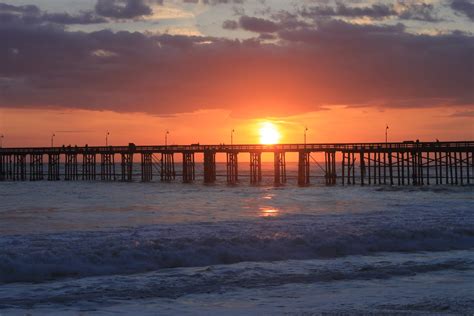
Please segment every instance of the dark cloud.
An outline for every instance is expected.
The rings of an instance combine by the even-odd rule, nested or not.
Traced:
[[[259,33],[269,33],[282,32],[305,28],[312,27],[322,21],[334,18],[342,17],[349,18],[357,18],[366,17],[375,20],[379,20],[391,17],[395,17],[401,20],[416,20],[428,22],[437,22],[441,21],[435,14],[435,8],[432,4],[418,3],[412,3],[400,2],[395,10],[395,5],[375,4],[364,7],[351,7],[341,3],[337,3],[335,7],[324,5],[305,7],[295,14],[287,11],[280,11],[270,16],[271,19],[257,17],[253,17],[242,14],[238,21],[228,20],[223,23],[223,28],[231,30],[242,29],[248,31]],[[313,23],[307,22],[309,18]]]
[[[397,17],[402,20],[419,20],[427,22],[437,22],[441,20],[435,16],[435,7],[431,4],[427,4],[422,2],[418,3],[413,3],[399,2],[398,8],[391,4],[374,4],[370,6],[360,7],[347,6],[343,3],[337,3],[335,7],[324,5],[306,7],[301,10],[301,14],[303,17],[316,19],[323,17],[342,17],[353,18],[366,17],[378,20],[393,17]]]
[[[33,25],[18,21],[0,24],[0,107],[62,107],[122,111],[141,111],[160,115],[193,111],[198,109],[223,108],[243,115],[285,115],[317,110],[324,104],[345,104],[349,106],[374,105],[385,107],[424,107],[474,104],[473,79],[474,36],[458,33],[433,36],[408,34],[402,24],[393,26],[355,25],[340,21],[326,20],[311,26],[279,28],[273,35],[279,37],[279,42],[266,44],[258,39],[239,41],[207,37],[156,35],[127,32],[102,31],[89,33],[71,32],[53,25]]]
[[[244,0],[202,0],[202,3],[207,4],[213,5],[224,4],[240,4],[244,3]]]
[[[391,5],[375,4],[369,7],[349,7],[342,3],[338,3],[336,7],[326,6],[316,6],[302,9],[302,15],[306,17],[331,17],[335,16],[350,17],[354,18],[357,17],[369,17],[375,19],[379,19],[384,18],[395,15],[396,12]]]
[[[289,29],[293,29],[301,27],[306,27],[310,25],[298,19],[298,16],[291,14],[287,12],[281,12],[272,16],[275,21],[267,19],[242,15],[238,21],[228,20],[224,21],[223,25],[222,25],[224,29],[235,30],[239,28],[248,31],[258,33],[275,33],[275,32]]]
[[[28,5],[16,6],[3,3],[0,3],[0,12],[11,13],[35,14],[39,14],[40,12],[39,8],[37,6],[33,5]]]
[[[132,19],[152,15],[153,11],[150,5],[152,2],[162,4],[162,0],[157,0],[153,1],[147,0],[97,0],[95,7],[96,13],[102,16],[117,19]]]
[[[398,12],[398,18],[405,20],[415,20],[429,22],[439,22],[443,20],[438,18],[435,13],[435,8],[432,4],[422,3],[424,2],[419,3],[405,4],[403,2],[399,5],[403,8]]]
[[[235,30],[239,28],[239,23],[236,21],[231,20],[227,20],[223,22],[222,27],[225,29],[231,30]]]
[[[0,3],[0,21],[3,23],[19,22],[27,24],[42,24],[46,23],[69,24],[89,24],[104,23],[108,21],[105,18],[101,17],[90,11],[84,12],[74,15],[67,13],[50,13],[41,11],[37,6],[33,5],[16,6]]]
[[[453,0],[450,5],[452,9],[465,15],[472,21],[474,21],[474,4],[472,1],[466,0]]]
[[[195,4],[200,3],[210,5],[229,4],[243,4],[244,2],[244,0],[183,0],[184,3],[193,3]]]
[[[44,13],[40,19],[47,22],[62,24],[89,24],[106,23],[109,21],[102,17],[98,16],[92,12],[82,12],[81,14],[75,15],[71,15],[67,13]]]
[[[241,28],[247,31],[255,32],[260,33],[271,33],[277,31],[280,27],[274,22],[266,19],[254,17],[244,16],[246,15],[239,17],[239,24]]]

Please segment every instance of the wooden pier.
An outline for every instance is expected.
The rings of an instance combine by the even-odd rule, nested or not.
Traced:
[[[238,155],[248,154],[250,159],[248,176],[251,184],[259,184],[262,180],[262,153],[273,153],[274,159],[273,182],[277,185],[285,184],[287,180],[286,153],[296,153],[298,158],[297,183],[302,186],[310,185],[312,176],[311,168],[321,169],[325,185],[426,185],[465,185],[472,184],[474,180],[474,141],[426,142],[404,141],[406,142],[376,143],[289,144],[267,145],[203,145],[137,146],[133,144],[126,146],[104,146],[24,148],[0,148],[0,181],[36,181],[43,180],[56,181],[61,180],[74,181],[78,180],[127,181],[140,180],[144,182],[152,181],[154,175],[159,175],[160,181],[168,182],[173,181],[180,175],[183,183],[195,182],[196,178],[196,154],[203,155],[203,183],[214,183],[216,179],[216,154],[224,154],[226,158],[226,180],[228,184],[237,184],[240,180]],[[133,167],[134,156],[140,156],[140,178],[134,179]],[[175,169],[175,158],[178,154],[182,159],[182,173],[178,176]],[[324,154],[324,162],[319,163],[312,155]]]

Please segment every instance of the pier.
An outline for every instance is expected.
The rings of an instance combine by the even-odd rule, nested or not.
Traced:
[[[136,181],[151,182],[155,177],[164,182],[168,182],[180,180],[184,183],[196,182],[196,154],[202,154],[203,173],[202,178],[204,183],[216,183],[216,154],[225,154],[226,172],[226,183],[235,185],[241,181],[239,170],[238,156],[249,155],[249,184],[259,184],[262,180],[262,153],[272,153],[274,158],[273,181],[276,186],[287,183],[287,172],[286,153],[296,153],[298,158],[297,183],[301,186],[311,185],[312,169],[323,173],[324,184],[328,186],[341,185],[431,185],[435,184],[464,185],[474,183],[474,141],[426,142],[406,141],[404,142],[376,143],[288,144],[266,145],[251,144],[247,145],[198,145],[138,146],[131,144],[127,146],[73,146],[22,148],[0,148],[0,181],[39,181],[43,180],[56,181],[62,180],[71,181]],[[140,157],[141,171],[139,177],[133,174],[134,157]],[[181,157],[181,173],[177,175],[175,157]],[[323,154],[324,161],[317,161],[313,156]]]

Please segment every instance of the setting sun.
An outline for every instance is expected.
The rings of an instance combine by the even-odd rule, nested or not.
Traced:
[[[260,143],[269,145],[271,144],[275,144],[279,142],[281,136],[277,128],[273,123],[269,122],[264,122],[261,127],[259,131],[260,133]]]

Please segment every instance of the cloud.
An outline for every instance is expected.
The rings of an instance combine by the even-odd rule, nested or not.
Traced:
[[[468,0],[453,0],[450,5],[452,9],[465,15],[472,21],[474,21],[474,3]]]
[[[410,3],[408,4],[404,2],[400,2],[399,5],[400,8],[397,15],[399,19],[404,20],[415,20],[427,22],[439,22],[443,19],[438,18],[435,13],[435,8],[433,4],[420,2],[421,3]]]
[[[40,12],[39,8],[37,6],[33,5],[28,5],[16,6],[3,3],[0,3],[0,12],[4,13],[16,13],[39,14]]]
[[[275,33],[275,32],[289,29],[293,29],[301,27],[307,27],[310,25],[305,22],[298,19],[298,16],[291,14],[287,12],[280,12],[272,16],[275,21],[267,19],[255,17],[251,17],[246,15],[241,15],[238,21],[228,20],[224,21],[222,25],[224,29],[232,30],[241,29],[251,32],[267,34],[264,36],[269,36],[268,33]]]
[[[376,19],[380,19],[397,14],[392,5],[376,4],[369,7],[349,7],[342,3],[337,3],[336,7],[326,6],[316,6],[302,9],[302,15],[306,17],[335,17],[333,16],[349,17],[353,18],[358,17],[368,17]]]
[[[335,17],[358,18],[364,17],[378,20],[395,17],[401,20],[418,20],[428,22],[439,22],[441,20],[435,16],[435,7],[431,4],[422,2],[408,3],[400,0],[397,5],[376,3],[370,6],[348,6],[341,2],[338,2],[335,7],[324,5],[305,7],[301,10],[301,16],[308,18],[318,19],[322,17]]]
[[[78,15],[71,15],[67,13],[44,13],[40,18],[42,21],[61,24],[90,24],[105,23],[109,21],[102,17],[96,15],[92,12],[88,11],[89,12],[83,12]]]
[[[28,24],[36,24],[53,23],[66,25],[69,24],[94,24],[107,22],[107,19],[96,15],[94,12],[90,11],[80,12],[79,14],[73,15],[66,13],[50,13],[41,11],[37,6],[33,5],[16,6],[2,3],[0,3],[0,20],[4,23],[18,22]]]
[[[190,3],[197,4],[199,3],[207,5],[211,5],[230,4],[243,4],[244,2],[244,0],[182,0],[184,4],[185,3]]]
[[[231,30],[235,30],[239,28],[240,27],[238,22],[236,21],[231,20],[227,20],[223,22],[222,27],[225,29]]]
[[[244,15],[239,18],[239,24],[241,28],[247,31],[255,32],[260,33],[272,33],[278,30],[279,26],[274,22],[266,19],[246,16]]]
[[[279,39],[267,44],[257,38],[243,41],[212,37],[145,34],[137,32],[114,32],[106,30],[88,33],[71,31],[51,24],[32,25],[20,20],[0,24],[0,107],[51,107],[108,110],[123,112],[145,112],[160,115],[189,112],[201,109],[226,109],[240,115],[254,116],[281,116],[319,110],[325,105],[342,104],[349,106],[371,105],[388,108],[401,107],[461,106],[474,104],[473,77],[474,36],[458,33],[428,36],[407,33],[402,24],[392,26],[358,25],[336,20],[323,20],[313,25],[283,26],[283,20],[278,22],[278,29],[272,34]],[[254,30],[273,30],[273,26],[257,23],[251,24]]]
[[[145,16],[153,15],[153,11],[150,5],[153,3],[163,4],[162,0],[155,1],[145,0],[97,0],[95,7],[96,13],[101,16],[117,19],[133,19]]]

